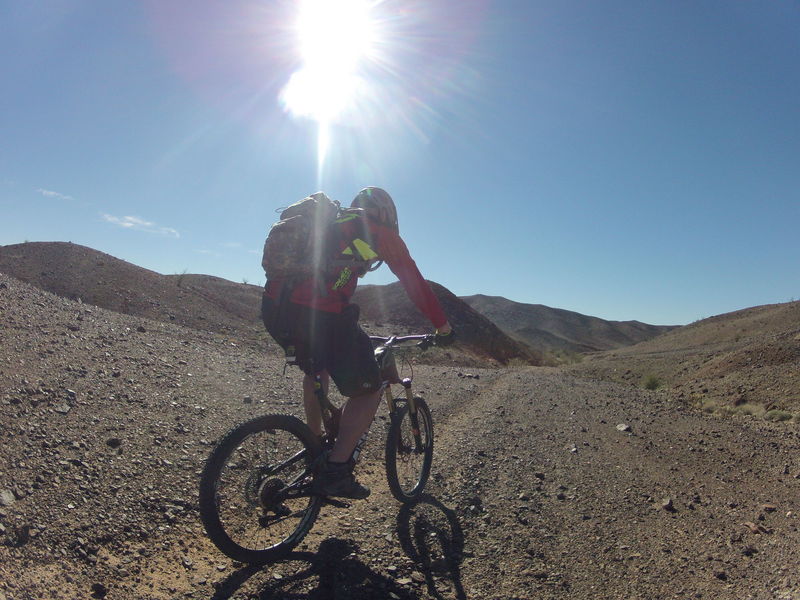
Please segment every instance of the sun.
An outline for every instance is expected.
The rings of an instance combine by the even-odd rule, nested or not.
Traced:
[[[296,31],[302,64],[291,76],[281,95],[281,99],[286,109],[295,115],[310,118],[325,126],[332,123],[354,104],[366,84],[358,74],[360,64],[369,56],[374,40],[374,29],[371,17],[371,4],[366,0],[304,0],[300,3],[296,25]]]

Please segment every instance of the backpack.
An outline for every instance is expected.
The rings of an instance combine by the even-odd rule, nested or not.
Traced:
[[[342,209],[339,203],[332,200],[323,192],[317,192],[291,205],[281,212],[279,221],[272,225],[264,245],[262,264],[268,279],[287,279],[300,280],[316,275],[328,273],[340,260],[335,260],[332,245],[335,241],[331,235],[331,227],[337,219],[360,209]]]

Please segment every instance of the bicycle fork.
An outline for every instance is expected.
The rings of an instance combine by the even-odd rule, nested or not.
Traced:
[[[418,452],[424,451],[419,424],[418,413],[416,403],[412,389],[412,380],[409,378],[404,378],[401,383],[404,388],[408,407],[412,432],[415,444],[415,450]],[[394,408],[392,404],[392,411]]]

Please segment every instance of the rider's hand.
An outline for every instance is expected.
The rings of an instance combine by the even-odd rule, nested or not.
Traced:
[[[449,346],[454,342],[456,336],[455,329],[454,331],[448,322],[441,328],[437,329],[435,339],[436,345],[444,347]]]

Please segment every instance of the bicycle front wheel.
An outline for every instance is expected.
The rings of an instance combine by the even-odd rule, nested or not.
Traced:
[[[292,550],[310,530],[320,510],[322,498],[306,493],[312,479],[312,465],[321,452],[320,442],[302,421],[290,415],[266,415],[241,424],[226,434],[212,450],[201,476],[199,502],[201,519],[212,542],[225,554],[235,560],[255,565],[280,558]]]
[[[397,500],[407,503],[416,500],[422,493],[430,473],[433,453],[433,425],[429,408],[422,398],[414,398],[416,413],[412,414],[406,400],[396,400],[396,407],[391,416],[391,422],[386,444],[385,455],[387,479],[391,492]]]

